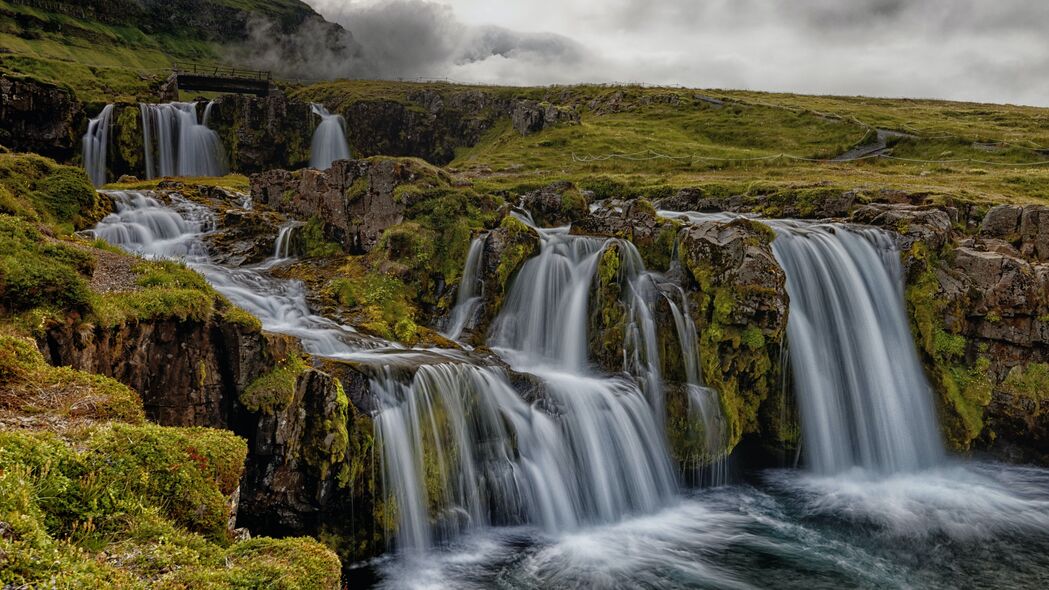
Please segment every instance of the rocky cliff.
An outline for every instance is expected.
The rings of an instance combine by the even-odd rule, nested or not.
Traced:
[[[70,90],[52,84],[14,75],[0,74],[0,145],[17,152],[34,152],[61,161],[69,161],[79,150],[79,140],[82,133],[80,129],[84,120],[83,108]]]
[[[1049,231],[1047,207],[1003,205],[988,208],[964,201],[925,202],[922,195],[896,192],[795,195],[784,194],[772,199],[756,197],[707,197],[702,191],[684,190],[660,202],[663,208],[761,213],[804,218],[827,218],[882,228],[896,234],[905,269],[906,296],[915,339],[937,398],[947,446],[959,451],[989,451],[1010,461],[1045,463],[1049,408],[1044,391],[1049,390],[1049,322]]]

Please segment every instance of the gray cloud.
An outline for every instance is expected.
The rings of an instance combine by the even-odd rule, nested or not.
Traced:
[[[464,81],[516,84],[623,81],[821,93],[950,98],[1049,105],[1049,44],[1043,40],[1049,25],[1049,3],[1036,0],[552,0],[439,0],[396,0],[388,1],[306,0],[328,19],[338,22],[351,32],[358,49],[338,66],[341,75],[395,78],[446,77]]]

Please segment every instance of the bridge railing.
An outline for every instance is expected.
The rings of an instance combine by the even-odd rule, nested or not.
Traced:
[[[198,63],[182,63],[173,65],[174,72],[178,75],[189,75],[248,80],[267,81],[272,80],[271,72],[267,71],[240,69],[228,66],[200,64]]]

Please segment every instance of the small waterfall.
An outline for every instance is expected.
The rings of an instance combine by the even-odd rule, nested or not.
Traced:
[[[103,108],[99,115],[89,121],[88,128],[82,140],[84,167],[94,187],[104,185],[107,181],[107,156],[109,140],[109,133],[112,123],[112,114],[114,110],[114,105],[110,104]]]
[[[312,313],[307,303],[305,287],[301,282],[277,280],[264,273],[266,265],[233,269],[211,264],[201,235],[215,228],[214,214],[205,206],[174,196],[170,205],[163,204],[150,193],[143,191],[109,191],[108,195],[114,199],[116,212],[103,219],[91,232],[93,236],[148,258],[181,260],[204,276],[212,286],[232,302],[260,319],[265,329],[298,337],[306,351],[318,355],[335,357],[349,354],[369,346],[353,329]]]
[[[315,103],[312,107],[312,112],[320,117],[321,121],[314,133],[311,144],[311,152],[310,167],[321,170],[329,169],[334,161],[349,159],[350,154],[345,132],[346,121],[341,115],[329,113],[325,107]]]
[[[197,103],[140,104],[143,129],[143,141],[148,178],[180,176],[179,177],[223,176],[229,173],[225,151],[217,133],[206,126],[214,104],[210,101],[205,108],[202,121],[198,122]]]
[[[705,386],[700,369],[696,327],[689,312],[688,300],[682,288],[674,284],[672,292],[664,294],[674,320],[676,331],[681,348],[683,365],[686,375],[689,415],[702,429],[705,455],[692,457],[689,470],[698,481],[692,482],[701,485],[719,486],[727,483],[727,458],[725,451],[727,444],[727,431],[718,393],[714,390]]]
[[[275,241],[273,260],[278,261],[288,260],[292,257],[292,253],[295,234],[303,225],[301,222],[295,221],[284,224],[279,230],[278,235]]]
[[[937,464],[944,455],[929,387],[917,356],[904,309],[899,254],[891,237],[882,231],[784,221],[770,223],[778,235],[771,246],[786,275],[791,304],[788,325],[789,352],[795,390],[801,412],[805,458],[812,471],[831,475],[856,466],[882,473],[911,471]]]
[[[457,340],[461,335],[464,329],[473,328],[477,314],[483,302],[483,282],[480,275],[485,240],[488,234],[482,234],[472,240],[458,289],[456,303],[447,321],[447,327],[443,335],[452,340]]]
[[[565,416],[572,424],[565,434],[581,441],[576,455],[584,458],[584,471],[591,470],[589,484],[594,487],[597,513],[606,520],[619,513],[653,510],[676,489],[662,433],[662,397],[650,403],[654,392],[643,392],[633,380],[603,377],[593,373],[588,358],[588,303],[598,261],[609,244],[616,244],[624,254],[623,268],[633,293],[627,304],[636,312],[633,324],[639,332],[639,380],[648,388],[650,374],[656,374],[654,386],[661,392],[658,374],[658,353],[647,343],[654,340],[654,322],[642,291],[649,280],[635,248],[627,242],[569,235],[565,228],[542,230],[541,254],[525,263],[513,285],[501,313],[493,325],[490,344],[517,369],[537,374],[546,382],[548,394],[562,406],[570,409]]]
[[[212,228],[215,222],[207,209],[184,200],[175,199],[172,207],[165,206],[147,193],[135,191],[113,191],[108,193],[113,199],[116,211],[103,219],[92,231],[93,236],[148,258],[181,259],[192,261],[206,261],[206,250],[198,238],[199,234]]]

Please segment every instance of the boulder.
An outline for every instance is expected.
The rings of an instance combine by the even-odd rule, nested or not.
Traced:
[[[1014,239],[1018,233],[1021,215],[1023,210],[1020,206],[1012,205],[1000,205],[990,209],[984,217],[979,230],[981,235],[1009,240]]]

